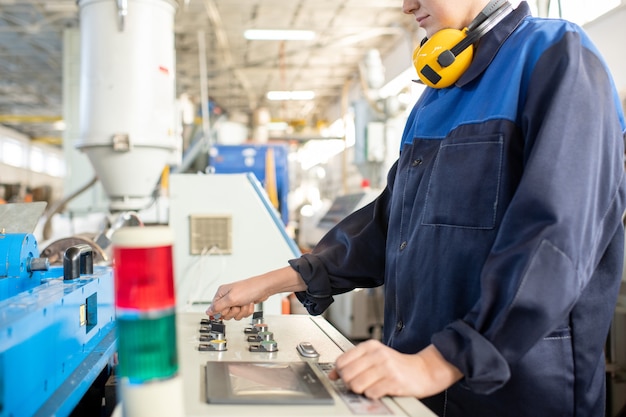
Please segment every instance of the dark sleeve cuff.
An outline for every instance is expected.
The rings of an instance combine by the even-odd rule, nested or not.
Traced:
[[[310,254],[306,254],[296,259],[289,260],[289,264],[294,270],[298,272],[307,285],[307,290],[302,292],[295,292],[296,296],[311,315],[321,315],[330,305],[334,300],[332,296],[332,290],[328,274],[322,262],[315,256]]]
[[[446,360],[456,366],[463,373],[464,379],[459,383],[473,392],[479,394],[490,394],[504,385],[510,379],[510,367],[504,358],[492,344],[479,333],[463,321],[459,320],[449,325],[442,331],[433,335],[431,341]]]

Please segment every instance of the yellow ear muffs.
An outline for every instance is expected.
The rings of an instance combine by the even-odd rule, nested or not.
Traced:
[[[467,29],[462,30],[452,29],[444,29],[437,32],[422,45],[414,50],[413,57],[413,62],[419,77],[426,85],[435,88],[445,88],[455,83],[467,69],[471,63],[473,55],[473,44],[467,44],[464,40],[467,36]]]

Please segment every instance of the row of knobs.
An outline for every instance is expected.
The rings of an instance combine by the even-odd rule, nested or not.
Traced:
[[[278,346],[276,341],[274,340],[273,333],[268,330],[268,325],[264,322],[263,311],[253,313],[250,326],[245,328],[244,332],[247,336],[247,342],[252,343],[249,347],[249,352],[274,352],[278,351]],[[225,325],[221,319],[210,317],[201,319],[200,326],[199,351],[227,351],[227,345]]]
[[[198,350],[202,351],[226,351],[227,347],[226,332],[225,325],[222,320],[212,317],[201,319],[199,332],[200,332],[199,340],[200,342]]]
[[[244,329],[244,333],[248,336],[247,341],[253,343],[259,343],[250,345],[249,348],[250,352],[274,352],[278,351],[278,346],[276,341],[274,340],[273,333],[268,330],[268,325],[264,321],[262,310],[261,311],[253,313],[251,321],[251,326]]]

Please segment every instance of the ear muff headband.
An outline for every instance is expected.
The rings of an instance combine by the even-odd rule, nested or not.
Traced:
[[[424,84],[434,88],[446,88],[455,83],[467,69],[471,63],[473,56],[473,44],[501,20],[510,10],[510,5],[507,0],[492,0],[470,24],[462,30],[452,29],[444,29],[439,31],[414,51],[413,60],[418,76]]]

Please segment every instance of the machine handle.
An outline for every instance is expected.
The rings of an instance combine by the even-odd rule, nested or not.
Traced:
[[[50,267],[50,263],[48,258],[30,258],[27,267],[29,272],[40,271],[48,271]]]
[[[87,244],[79,244],[68,248],[65,252],[63,262],[64,276],[64,280],[72,280],[78,278],[82,274],[93,274],[93,250],[91,246]]]

